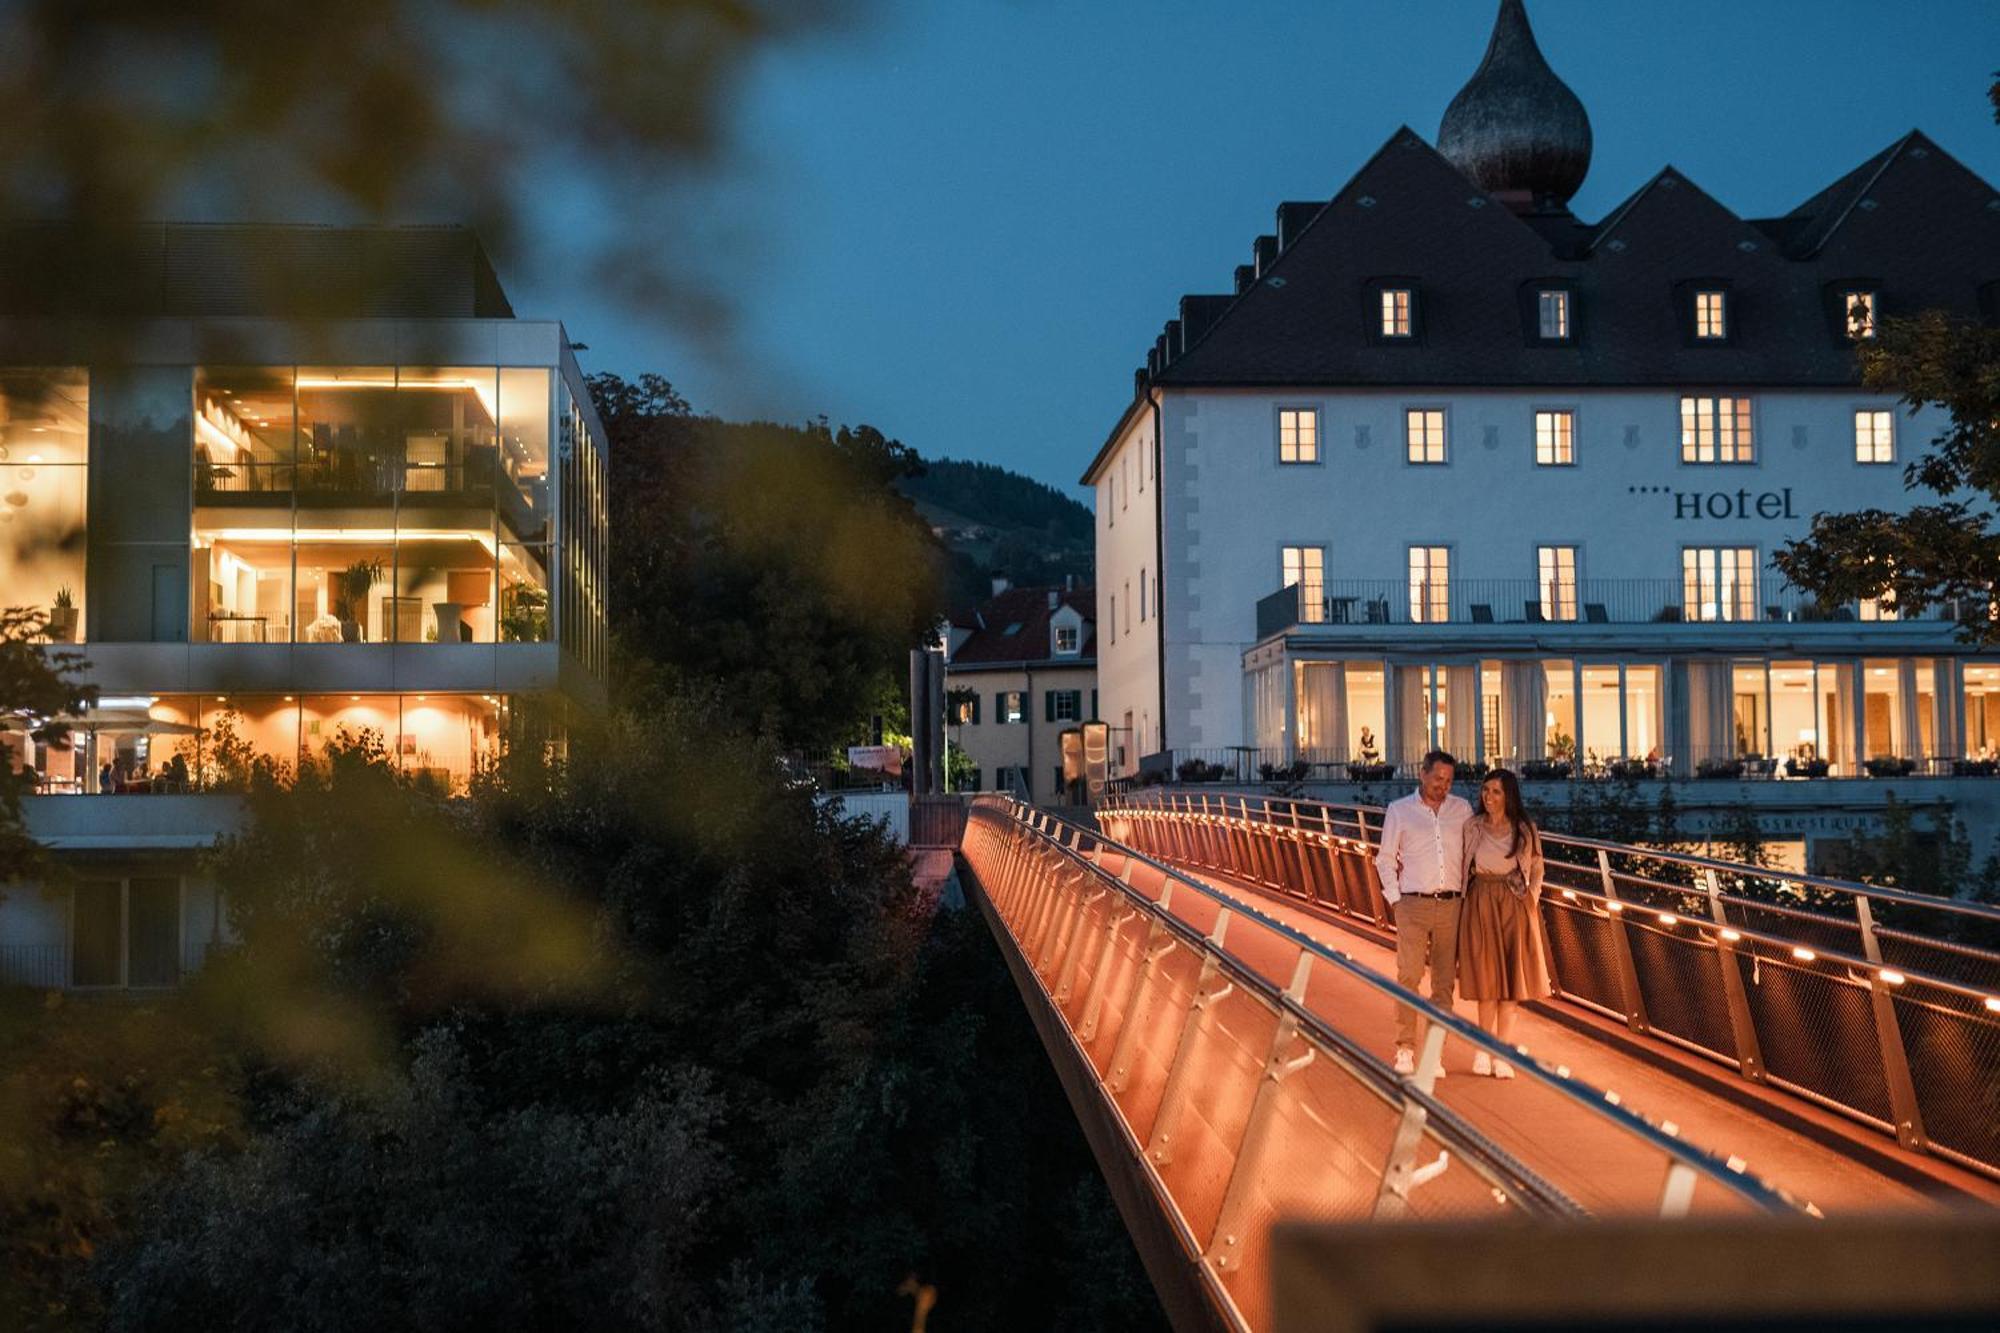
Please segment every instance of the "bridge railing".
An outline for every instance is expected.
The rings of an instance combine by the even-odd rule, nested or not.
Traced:
[[[1003,797],[980,797],[970,813],[962,850],[993,911],[1096,1084],[1216,1305],[1239,1327],[1262,1327],[1269,1224],[1276,1219],[1574,1216],[1601,1212],[1792,1211],[1797,1205],[1734,1162],[1711,1156],[1559,1069],[1527,1062],[1507,1119],[1482,1128],[1433,1094],[1446,1033],[1499,1057],[1520,1057],[1497,1039],[1251,905],[1087,830]],[[1395,1076],[1364,1030],[1388,1031],[1398,1006],[1415,1008],[1428,1023],[1415,1076]],[[1546,1123],[1549,1116],[1570,1116],[1589,1149],[1531,1163],[1519,1126]],[[1338,1028],[1319,1015],[1340,1013]]]
[[[1903,1145],[2000,1177],[2000,910],[1973,903],[1665,851],[1547,833],[1548,882],[1539,904],[1550,970],[1562,997],[1896,1136]],[[1153,789],[1124,794],[1098,813],[1109,835],[1171,863],[1213,869],[1378,925],[1391,919],[1372,860],[1383,814],[1379,808],[1231,794],[1191,794]]]

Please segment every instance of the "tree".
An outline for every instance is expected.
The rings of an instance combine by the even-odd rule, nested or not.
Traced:
[[[71,744],[70,718],[95,702],[97,690],[82,678],[89,663],[80,652],[48,646],[48,613],[35,607],[0,607],[0,714],[35,741],[65,749]],[[21,799],[34,791],[35,774],[29,766],[15,772],[10,764],[0,763],[0,882],[23,877],[42,865],[41,848],[28,836],[22,822]]]
[[[943,614],[942,551],[930,530],[894,484],[922,467],[913,450],[870,427],[743,425],[695,416],[665,378],[597,375],[590,382],[612,445],[610,605],[616,686],[629,702],[666,697],[685,686],[714,691],[722,711],[784,747],[821,751],[855,737],[884,687],[904,679],[908,650],[928,642]]]
[[[2000,643],[2000,541],[1992,507],[2000,502],[2000,332],[1936,310],[1909,318],[1881,320],[1876,338],[1857,341],[1863,383],[1873,391],[1895,393],[1912,410],[1934,405],[1949,417],[1929,452],[1905,468],[1906,488],[1931,492],[1939,498],[1900,514],[1878,509],[1815,516],[1808,536],[1787,542],[1772,562],[1791,584],[1832,603],[1879,597],[1907,614],[1942,605],[1954,608],[1962,638],[1988,647]],[[2000,123],[2000,77],[1988,91]]]

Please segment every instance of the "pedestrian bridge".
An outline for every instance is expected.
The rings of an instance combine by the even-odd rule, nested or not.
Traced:
[[[972,897],[987,916],[1170,1315],[1182,1327],[1268,1328],[1272,1223],[1525,1218],[1602,1219],[1942,1213],[2000,1202],[2000,910],[1553,834],[1541,914],[1557,996],[1523,1010],[1515,1050],[1394,983],[1392,930],[1370,856],[1380,811],[1299,800],[1149,789],[1110,798],[1093,829],[999,796],[974,801],[961,844]],[[1396,1007],[1409,1004],[1431,1020],[1413,1077],[1391,1072]],[[1471,1056],[1482,1049],[1517,1066],[1511,1083],[1470,1075]]]

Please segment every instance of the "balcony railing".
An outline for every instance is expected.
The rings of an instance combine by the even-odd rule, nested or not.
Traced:
[[[1342,580],[1290,585],[1259,600],[1256,610],[1259,639],[1299,626],[1342,625],[1610,623],[1852,622],[1897,619],[1878,608],[1848,604],[1827,605],[1768,574],[1757,583],[1719,586],[1675,579],[1590,579],[1546,584],[1533,579],[1457,579],[1448,581]],[[1972,619],[1976,609],[1947,603],[1901,619],[1952,622]]]

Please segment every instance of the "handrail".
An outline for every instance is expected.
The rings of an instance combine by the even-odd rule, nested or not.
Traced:
[[[1895,1135],[1907,1147],[1930,1152],[2000,1177],[2000,1133],[1977,1113],[2000,1089],[2000,952],[1955,940],[1877,926],[1878,903],[1947,913],[1949,921],[1976,927],[2000,924],[2000,909],[1820,876],[1789,873],[1706,857],[1548,832],[1550,874],[1542,908],[1559,995],[1621,1021]],[[1149,843],[1156,837],[1195,859],[1379,924],[1389,915],[1371,870],[1381,808],[1285,798],[1145,789],[1107,802],[1098,815],[1125,840]],[[1879,1054],[1879,1068],[1858,1082],[1826,1067],[1825,1051],[1853,1052],[1865,1043]],[[1309,847],[1322,861],[1346,863],[1342,891],[1327,899],[1309,882]],[[1800,893],[1801,902],[1773,903],[1725,890],[1725,879],[1771,882]],[[1671,882],[1612,865],[1613,860],[1682,866],[1696,883]],[[1689,946],[1713,955],[1703,966],[1716,983],[1693,996],[1686,989]],[[1776,966],[1792,991],[1790,1010],[1758,995],[1763,972]],[[1254,834],[1277,835],[1298,845],[1290,864],[1282,864]],[[1147,831],[1159,820],[1220,830],[1204,838]],[[1808,903],[1811,892],[1851,904],[1852,917]],[[1839,993],[1866,995],[1865,1023]]]
[[[1541,829],[1543,844],[1556,844],[1674,864],[1736,876],[1770,881],[1782,887],[1794,885],[1934,910],[2000,924],[2000,907],[1814,874],[1795,873],[1695,854],[1629,845]],[[1225,790],[1198,795],[1155,786],[1122,793],[1122,800],[1134,805],[1159,804],[1177,800],[1235,797],[1246,808],[1251,800],[1261,801],[1267,808],[1279,802],[1291,807],[1306,806],[1377,816],[1385,814],[1385,807],[1352,803],[1327,802],[1305,797],[1250,796]],[[1118,808],[1120,798],[1115,798],[1105,806],[1106,810]]]

